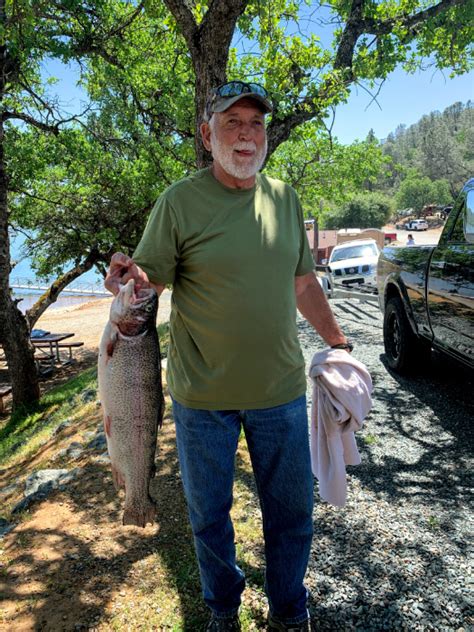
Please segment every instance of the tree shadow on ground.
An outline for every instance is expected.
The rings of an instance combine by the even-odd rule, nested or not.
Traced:
[[[450,569],[442,542],[435,552],[431,542],[424,542],[421,532],[417,541],[405,540],[393,529],[376,520],[372,523],[370,519],[361,514],[348,518],[347,513],[332,509],[318,513],[318,517],[314,524],[315,532],[313,551],[307,578],[311,592],[309,606],[314,630],[381,630],[422,629],[415,626],[421,624],[418,616],[413,616],[413,612],[421,609],[427,629],[437,629],[437,625],[448,626],[448,621],[441,623],[444,618],[449,618],[446,605],[468,615],[470,607],[466,594],[452,591],[449,580]],[[429,590],[430,582],[438,584],[436,590]]]
[[[5,571],[6,584],[2,597],[5,604],[15,604],[27,629],[51,631],[89,629],[99,623],[113,622],[113,611],[108,607],[117,602],[137,603],[146,600],[151,613],[142,608],[135,613],[128,613],[127,603],[122,603],[124,628],[130,625],[137,630],[145,620],[152,626],[166,625],[166,607],[170,607],[170,621],[182,620],[183,630],[199,630],[205,627],[207,615],[201,602],[198,572],[178,470],[174,434],[169,426],[159,437],[161,444],[158,452],[156,477],[152,484],[151,493],[157,504],[157,528],[149,526],[145,529],[121,526],[123,497],[118,497],[113,487],[109,466],[93,462],[85,464],[81,476],[63,491],[54,493],[45,501],[34,505],[6,540],[9,563]],[[52,514],[68,508],[68,527],[64,528]],[[167,600],[165,585],[174,596]],[[162,606],[165,615],[153,614]],[[42,527],[38,518],[38,512],[43,512]],[[125,590],[124,598],[117,596]]]
[[[180,477],[173,422],[168,418],[159,436],[156,463],[156,475],[151,484],[150,492],[157,505],[157,526],[145,528],[122,527],[123,495],[118,496],[113,487],[109,465],[84,458],[73,464],[83,468],[82,474],[62,491],[53,492],[46,500],[33,505],[7,539],[7,556],[9,560],[5,573],[6,584],[1,596],[5,604],[15,604],[22,628],[52,632],[84,630],[101,625],[109,629],[139,629],[146,622],[144,629],[164,629],[168,625],[184,631],[195,632],[206,629],[209,613],[202,600],[199,574]],[[264,630],[263,601],[264,564],[262,534],[258,532],[258,545],[242,540],[247,552],[252,547],[252,562],[239,555],[238,562],[246,574],[249,597],[245,606],[247,616]],[[258,513],[258,502],[253,477],[243,459],[237,456],[236,483],[249,490],[249,498]],[[63,510],[69,525],[62,524],[59,514]],[[166,607],[171,608],[169,620],[166,615]]]
[[[470,465],[473,432],[472,421],[474,414],[472,395],[473,389],[472,378],[464,368],[439,359],[426,370],[424,375],[402,377],[390,371],[393,379],[385,381],[384,386],[374,392],[374,406],[367,420],[366,428],[376,433],[376,443],[372,445],[359,441],[364,463],[356,468],[350,468],[351,475],[359,479],[364,486],[397,502],[408,500],[426,505],[441,505],[454,511],[468,501],[472,487],[472,469]],[[384,453],[384,437],[391,436],[391,444],[398,444],[397,452]]]

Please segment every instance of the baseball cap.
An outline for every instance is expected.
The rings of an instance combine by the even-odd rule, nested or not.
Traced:
[[[270,113],[274,110],[268,93],[264,87],[259,84],[251,82],[249,83],[238,80],[234,80],[220,85],[212,90],[208,99],[205,112],[207,117],[210,118],[214,112],[223,112],[242,98],[251,98],[261,103],[265,112]]]

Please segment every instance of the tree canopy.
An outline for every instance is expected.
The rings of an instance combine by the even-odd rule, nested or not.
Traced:
[[[418,213],[427,205],[446,205],[453,201],[448,181],[444,179],[433,181],[426,177],[421,177],[416,176],[405,179],[401,184],[396,196],[397,205],[399,209],[413,208],[414,211]]]
[[[359,193],[354,195],[347,201],[323,215],[323,227],[328,229],[351,228],[382,228],[394,211],[393,201],[386,196],[380,193]]]

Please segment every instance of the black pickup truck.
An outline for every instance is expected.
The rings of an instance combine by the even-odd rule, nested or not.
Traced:
[[[464,187],[450,213],[437,246],[385,247],[380,256],[377,269],[377,283],[380,307],[384,314],[383,334],[387,361],[390,368],[400,373],[407,373],[427,362],[432,347],[460,361],[472,371],[474,367],[474,177]]]

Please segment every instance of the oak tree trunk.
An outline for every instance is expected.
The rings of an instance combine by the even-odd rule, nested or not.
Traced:
[[[34,358],[34,351],[27,322],[12,298],[9,284],[10,264],[10,247],[8,231],[8,216],[7,179],[4,156],[4,121],[0,118],[0,343],[3,348],[8,365],[13,397],[13,409],[39,400],[39,389],[37,369]],[[0,46],[0,106],[3,101],[5,85],[7,80],[7,48],[4,42]],[[3,27],[5,23],[5,0],[0,0],[0,23]]]
[[[4,159],[3,136],[3,125],[0,121],[0,343],[3,348],[8,365],[13,397],[13,409],[39,400],[39,386],[33,346],[30,340],[30,333],[27,321],[12,298],[9,283],[10,264],[8,226],[7,189]]]

